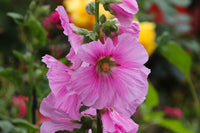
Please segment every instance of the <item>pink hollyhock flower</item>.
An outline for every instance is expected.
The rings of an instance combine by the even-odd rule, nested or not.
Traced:
[[[146,51],[143,46],[139,43],[138,39],[135,39],[132,35],[128,34],[123,34],[118,37],[118,44],[113,44],[112,40],[109,38],[106,40],[104,45],[99,41],[93,41],[88,44],[82,45],[77,54],[77,55],[82,61],[87,63],[88,65],[83,67],[83,66],[76,70],[71,77],[71,79],[67,86],[70,91],[74,91],[80,96],[82,101],[84,105],[92,107],[96,109],[101,109],[107,107],[114,107],[122,113],[128,116],[132,115],[138,105],[144,100],[147,93],[148,87],[147,77],[150,71],[143,65],[148,59],[148,55]],[[134,106],[134,109],[129,109]]]
[[[24,118],[26,114],[27,110],[26,109],[26,105],[25,101],[28,101],[29,98],[24,96],[18,95],[17,97],[13,97],[12,100],[13,103],[19,107],[19,116],[20,118]]]
[[[167,106],[164,108],[164,110],[167,115],[168,116],[174,118],[179,118],[183,117],[183,112],[178,108],[174,108]]]
[[[74,72],[73,71],[69,69],[69,67],[65,65],[61,62],[57,60],[53,57],[48,55],[45,55],[42,60],[43,62],[47,64],[47,66],[49,69],[47,75],[47,77],[49,81],[49,85],[53,94],[55,95],[56,102],[55,107],[56,105],[56,108],[60,109],[68,113],[70,113],[70,115],[73,119],[78,120],[80,119],[80,115],[79,110],[81,106],[81,102],[79,99],[78,95],[77,95],[72,92],[68,93],[67,88],[67,84],[69,81],[71,77],[70,73]]]
[[[133,20],[134,17],[134,13],[135,15],[138,11],[138,5],[136,0],[122,0],[122,3],[111,3],[110,5],[112,9],[115,13],[115,17],[118,19],[121,24],[125,26],[129,26]]]
[[[44,116],[49,118],[49,119],[43,122],[41,127],[40,130],[41,133],[55,133],[56,131],[63,130],[72,131],[76,128],[80,128],[81,126],[80,124],[76,123],[75,123],[70,120],[74,119],[70,117],[69,113],[66,112],[57,108],[56,105],[56,100],[54,95],[52,94],[54,93],[50,93],[47,97],[48,98],[43,99],[43,100],[40,106],[40,113],[44,115]],[[72,103],[68,102],[69,105]]]
[[[139,126],[131,119],[119,113],[114,110],[113,111],[109,109],[107,109],[106,108],[105,113],[101,113],[101,117],[103,126],[103,133],[136,133],[138,129]]]
[[[76,54],[78,50],[81,45],[83,37],[80,35],[75,33],[74,30],[77,30],[76,26],[74,26],[71,22],[70,24],[70,20],[63,6],[58,6],[56,9],[56,10],[59,14],[61,22],[61,24],[64,29],[64,34],[68,36],[68,39],[72,47],[75,52]]]

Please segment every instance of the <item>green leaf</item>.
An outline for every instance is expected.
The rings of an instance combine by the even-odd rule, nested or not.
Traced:
[[[194,133],[194,131],[187,129],[179,120],[167,119],[161,119],[157,124],[168,129],[169,129],[175,133]]]
[[[147,122],[152,121],[156,123],[160,122],[163,118],[164,114],[165,113],[161,111],[153,112],[153,111],[149,113],[144,116],[144,120]]]
[[[24,61],[25,60],[24,56],[25,55],[21,53],[15,50],[14,49],[13,53],[20,61]]]
[[[188,79],[190,79],[190,70],[192,62],[192,60],[190,56],[175,42],[171,41],[169,42],[164,45],[160,47],[159,48],[160,53],[171,63],[177,67],[187,78]]]
[[[92,41],[97,41],[98,37],[98,34],[95,32],[90,32],[85,36],[89,37]]]
[[[145,102],[147,107],[152,108],[158,105],[159,101],[159,98],[157,93],[155,89],[151,83],[149,81],[149,86],[148,93],[146,97],[146,101]]]
[[[24,29],[27,36],[28,42],[34,46],[36,48],[41,48],[46,42],[46,33],[44,29],[38,20],[35,20],[33,17],[32,19],[28,21],[25,25]]]
[[[3,129],[2,130],[2,131],[6,133],[7,132],[9,132],[15,127],[12,125],[13,124],[6,120],[1,120],[0,123],[0,129]],[[0,131],[1,131],[1,130],[0,130]]]
[[[15,85],[21,85],[23,81],[22,76],[22,74],[18,71],[12,68],[5,68],[5,69],[1,67],[0,68],[0,76],[4,77],[6,79],[11,82]]]
[[[33,125],[27,121],[23,119],[15,118],[17,119],[12,119],[12,123],[13,123],[19,126],[20,127],[21,127],[34,131],[40,131],[40,128],[35,126],[36,125]]]
[[[22,24],[23,20],[23,16],[21,14],[13,12],[9,12],[8,14],[7,12],[7,16],[11,17],[17,24]]]

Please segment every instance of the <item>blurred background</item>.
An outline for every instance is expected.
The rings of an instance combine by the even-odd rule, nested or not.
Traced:
[[[134,21],[139,21],[141,30],[139,40],[149,54],[149,60],[145,65],[152,70],[149,76],[149,91],[146,100],[132,117],[140,126],[139,133],[200,133],[200,108],[199,104],[200,94],[200,0],[138,0],[139,11],[135,16]],[[64,5],[70,17],[71,21],[77,26],[91,30],[94,24],[94,17],[86,13],[85,5],[92,0],[1,0],[0,3],[0,133],[27,133],[38,132],[40,125],[46,118],[40,114],[38,110],[41,101],[50,91],[46,74],[48,70],[45,65],[41,62],[41,58],[46,54],[50,54],[67,65],[71,64],[65,57],[69,51],[70,47],[67,36],[64,36],[62,27],[60,23],[59,17],[55,9],[59,5]],[[112,18],[112,15],[100,8],[100,13],[104,13],[108,18]]]

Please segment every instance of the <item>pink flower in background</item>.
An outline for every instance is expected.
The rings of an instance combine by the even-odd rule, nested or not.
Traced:
[[[66,44],[61,45],[63,46],[57,45],[50,45],[49,48],[51,53],[55,55],[56,58],[60,58],[64,53],[67,46]]]
[[[115,17],[118,19],[121,24],[121,25],[128,26],[130,25],[133,20],[134,16],[134,13],[135,15],[138,11],[138,5],[136,0],[122,0],[122,3],[114,3],[110,4],[110,5],[112,9],[115,13]]]
[[[41,133],[55,133],[56,131],[63,130],[72,131],[76,128],[80,128],[81,126],[80,124],[72,122],[71,120],[73,119],[69,114],[69,113],[62,110],[63,109],[58,109],[56,106],[56,100],[54,95],[52,94],[54,93],[50,93],[42,102],[40,106],[40,113],[46,117],[50,118],[49,119],[43,122],[41,127],[40,130]],[[71,104],[70,101],[66,104],[70,105]],[[71,113],[73,113],[72,111]]]
[[[62,28],[61,24],[60,26],[60,21],[58,12],[53,12],[48,16],[47,16],[43,22],[44,28],[47,30],[53,29],[52,28],[53,25],[51,24],[55,24],[58,29],[61,30]]]
[[[164,108],[164,110],[167,116],[171,117],[172,118],[179,118],[183,117],[183,112],[178,108],[174,108],[167,106]]]
[[[150,71],[143,65],[148,59],[148,55],[146,51],[142,45],[131,35],[127,34],[123,34],[118,37],[118,44],[113,44],[112,40],[108,38],[103,46],[100,41],[94,41],[84,45],[82,45],[78,52],[77,56],[84,62],[86,62],[87,66],[81,67],[74,72],[69,83],[67,84],[69,91],[75,91],[80,97],[84,105],[92,107],[96,109],[102,109],[106,107],[114,107],[117,111],[120,110],[120,112],[128,116],[132,115],[138,105],[144,100],[147,93],[148,87],[147,77]],[[135,107],[131,110],[129,108],[131,107]]]
[[[131,119],[115,111],[116,110],[105,109],[105,113],[101,113],[101,116],[103,128],[103,133],[136,133],[138,129],[139,126]]]
[[[25,101],[28,101],[29,98],[24,96],[19,95],[17,96],[12,98],[12,102],[19,107],[19,116],[20,118],[24,118],[26,114],[27,110],[26,112],[26,105]]]

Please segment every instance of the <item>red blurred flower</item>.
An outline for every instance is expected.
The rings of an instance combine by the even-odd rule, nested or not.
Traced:
[[[19,116],[20,118],[24,118],[26,114],[26,105],[25,101],[28,101],[29,98],[24,96],[19,95],[17,96],[12,98],[12,102],[16,105],[18,106],[19,110]]]
[[[149,15],[150,14],[154,14],[155,16],[154,21],[160,23],[165,23],[164,16],[162,11],[158,5],[154,3],[153,3],[148,10]]]
[[[189,14],[189,11],[187,7],[180,6],[176,6],[176,11],[181,14]]]
[[[192,17],[193,18],[191,23],[192,27],[192,32],[195,34],[199,34],[200,32],[200,2],[196,2],[190,9],[190,13]]]
[[[43,22],[43,24],[46,30],[48,30],[52,28],[52,24],[60,24],[59,14],[57,12],[53,12],[48,16],[47,16]]]
[[[178,118],[176,119],[183,117],[183,112],[178,108],[174,108],[167,106],[164,108],[164,113],[165,111],[166,115],[172,118]]]
[[[50,45],[49,48],[51,53],[57,58],[61,58],[61,57],[65,52],[67,45],[65,44],[61,45],[63,46],[57,45]]]

